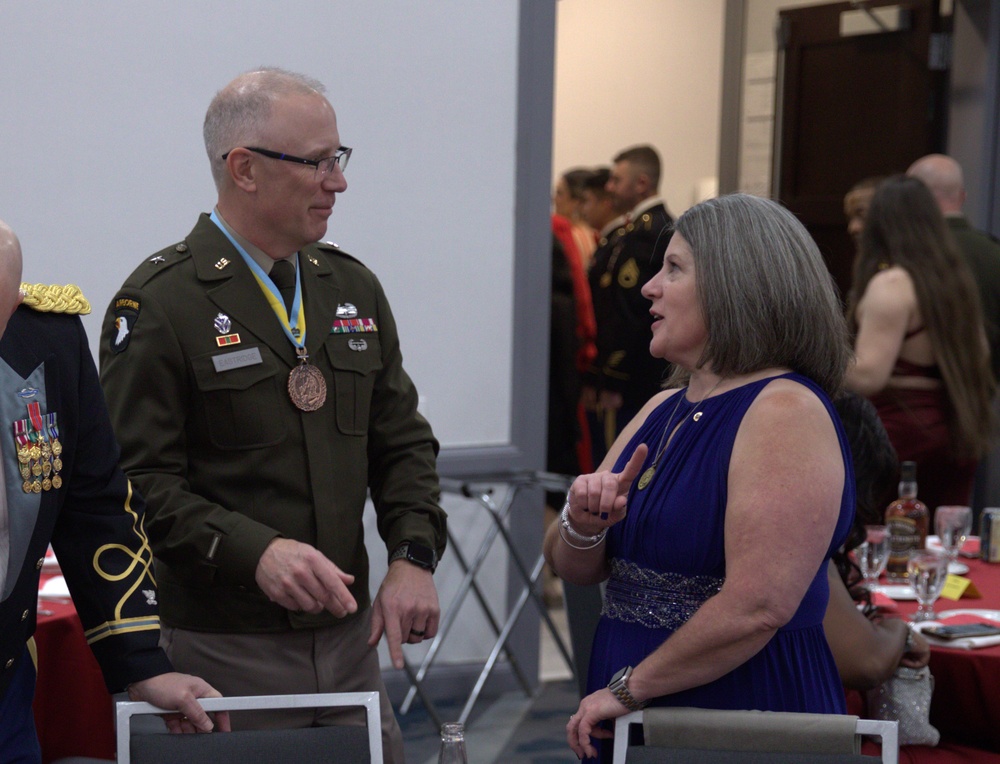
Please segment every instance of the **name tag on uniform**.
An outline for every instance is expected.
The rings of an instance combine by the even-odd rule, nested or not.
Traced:
[[[219,354],[212,357],[213,364],[217,372],[221,372],[262,363],[262,357],[258,347],[248,349]]]

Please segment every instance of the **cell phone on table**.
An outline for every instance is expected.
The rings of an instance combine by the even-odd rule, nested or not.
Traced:
[[[996,635],[1000,635],[1000,626],[981,623],[971,623],[969,624],[945,625],[926,628],[923,633],[945,640]]]

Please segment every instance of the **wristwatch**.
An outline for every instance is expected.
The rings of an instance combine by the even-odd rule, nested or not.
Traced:
[[[389,564],[400,559],[404,559],[411,563],[434,573],[438,562],[436,550],[432,548],[413,542],[404,542],[398,546],[389,558]]]
[[[627,686],[627,682],[633,671],[633,667],[627,666],[615,673],[607,687],[624,706],[630,711],[638,711],[645,707],[647,703],[636,700]]]

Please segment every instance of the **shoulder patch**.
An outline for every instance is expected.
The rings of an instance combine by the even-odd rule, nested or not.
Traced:
[[[139,316],[140,308],[140,301],[133,297],[122,295],[114,297],[112,308],[115,317],[114,324],[116,331],[110,339],[110,350],[117,354],[122,352],[127,348]]]
[[[54,285],[21,283],[20,289],[24,297],[21,303],[39,312],[49,312],[76,315],[83,315],[91,313],[91,305],[76,285]]]

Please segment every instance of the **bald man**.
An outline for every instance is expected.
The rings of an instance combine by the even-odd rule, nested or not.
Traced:
[[[210,731],[214,725],[194,698],[220,695],[200,678],[175,673],[160,647],[156,584],[151,571],[152,559],[143,529],[144,504],[118,466],[118,451],[83,327],[75,314],[90,311],[76,288],[36,289],[21,295],[21,248],[15,233],[0,220],[0,415],[8,435],[0,439],[0,472],[4,489],[0,496],[0,762],[41,762],[41,755],[31,712],[36,674],[32,647],[40,572],[49,542],[54,548],[91,646],[111,693],[128,689],[129,697],[181,712],[166,721],[173,731]],[[229,729],[228,716],[219,715],[220,728]]]
[[[991,236],[972,227],[962,211],[966,198],[962,168],[953,158],[940,154],[930,154],[915,161],[907,171],[908,175],[920,179],[931,191],[946,220],[959,248],[971,269],[979,289],[984,318],[990,346],[991,366],[995,377],[1000,378],[1000,242]]]
[[[1000,380],[1000,243],[993,237],[972,227],[962,211],[966,198],[962,168],[953,158],[940,154],[932,154],[920,158],[909,167],[907,174],[921,180],[931,191],[942,212],[959,248],[971,269],[979,290],[991,357],[991,367],[995,377]],[[981,459],[976,473],[972,502],[977,519],[982,507],[1000,505],[1000,445],[995,437],[992,451]],[[994,415],[1000,418],[1000,395],[994,401]]]

